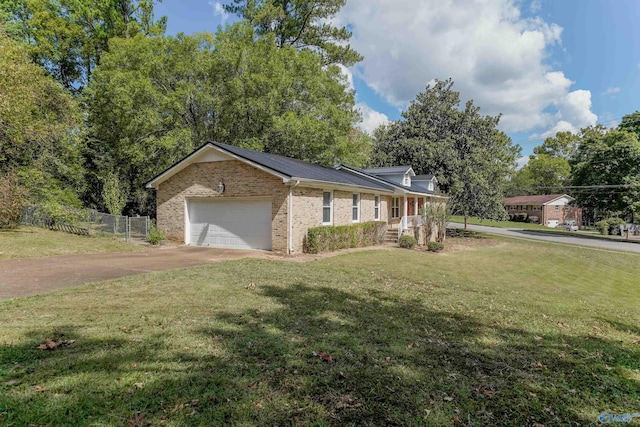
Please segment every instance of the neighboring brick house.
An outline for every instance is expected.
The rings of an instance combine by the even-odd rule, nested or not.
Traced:
[[[344,166],[329,168],[285,157],[255,151],[210,141],[150,181],[146,187],[156,189],[157,203],[157,226],[171,238],[192,245],[270,250],[293,255],[302,252],[303,239],[310,227],[325,225],[345,225],[368,221],[381,221],[409,226],[410,221],[400,221],[410,215],[417,215],[419,207],[431,202],[446,203],[447,197],[436,194],[434,190],[412,184],[411,179],[415,174],[409,166],[382,169],[379,176],[367,170]],[[388,169],[400,170],[393,177],[384,173]]]
[[[518,196],[504,199],[503,203],[507,212],[511,216],[520,213],[527,213],[531,222],[538,223],[550,227],[555,227],[561,224],[567,224],[572,223],[579,226],[582,226],[582,209],[569,204],[574,199],[566,194],[554,194],[552,195],[544,195]]]

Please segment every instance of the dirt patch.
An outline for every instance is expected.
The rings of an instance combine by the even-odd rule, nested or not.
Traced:
[[[170,247],[152,248],[142,252],[67,255],[47,257],[4,260],[0,261],[0,301],[13,298],[34,295],[95,282],[151,272],[169,270],[244,258],[267,258],[271,256],[269,252],[242,250],[220,249],[186,246]]]

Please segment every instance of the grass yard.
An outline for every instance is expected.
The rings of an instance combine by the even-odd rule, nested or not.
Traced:
[[[7,259],[42,257],[46,256],[114,252],[140,251],[144,249],[139,246],[125,243],[110,237],[93,237],[81,236],[35,227],[23,226],[16,230],[0,230],[0,260]]]
[[[500,228],[513,228],[544,231],[560,231],[564,232],[564,230],[554,229],[541,225],[537,224],[521,222],[488,220],[486,219],[482,220],[472,217],[467,219],[467,224],[479,225]],[[449,222],[460,223],[464,223],[464,216],[451,215]]]
[[[47,425],[139,426],[282,425],[336,426],[449,425],[596,425],[599,412],[629,413],[640,412],[640,256],[513,240],[462,238],[448,240],[448,252],[438,254],[398,249],[359,252],[305,263],[265,260],[243,260],[127,278],[0,304],[0,426]],[[35,348],[47,338],[75,340],[73,344],[50,351]]]

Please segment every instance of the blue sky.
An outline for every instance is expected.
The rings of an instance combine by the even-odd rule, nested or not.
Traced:
[[[410,101],[434,79],[452,78],[464,101],[472,98],[485,114],[503,114],[500,127],[522,146],[525,156],[547,136],[561,130],[576,130],[587,125],[599,123],[609,126],[617,124],[622,116],[639,110],[640,28],[635,22],[640,13],[640,2],[632,0],[349,0],[335,20],[336,24],[349,26],[353,31],[352,45],[365,57],[364,61],[345,71],[353,82],[358,106],[363,116],[362,127],[368,131],[385,121],[398,119]],[[216,31],[218,26],[235,19],[221,12],[221,3],[214,0],[165,0],[156,6],[156,14],[168,16],[168,34]]]

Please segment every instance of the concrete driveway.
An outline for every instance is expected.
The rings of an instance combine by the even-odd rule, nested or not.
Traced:
[[[268,257],[273,256],[269,252],[181,246],[169,248],[154,248],[144,252],[114,253],[79,255],[68,255],[39,258],[4,260],[0,261],[0,301],[18,297],[34,295],[93,282],[157,271],[169,270],[244,258]]]
[[[595,239],[586,237],[582,237],[578,234],[545,234],[528,230],[507,228],[509,229],[468,224],[467,228],[470,230],[484,233],[511,237],[531,239],[571,245],[576,246],[584,246],[594,248],[609,250],[640,252],[640,244],[627,242],[601,239]],[[458,223],[448,223],[448,228],[457,228],[462,229],[465,225]]]

